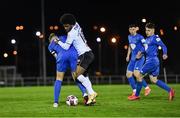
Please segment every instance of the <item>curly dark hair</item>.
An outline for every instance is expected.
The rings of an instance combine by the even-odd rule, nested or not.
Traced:
[[[66,24],[75,25],[76,21],[75,17],[73,17],[75,16],[69,13],[65,13],[67,14],[63,14],[60,18],[60,21],[62,24]]]

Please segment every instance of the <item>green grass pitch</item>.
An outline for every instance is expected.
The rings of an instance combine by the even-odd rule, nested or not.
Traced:
[[[176,95],[174,101],[168,101],[168,93],[165,91],[159,88],[155,85],[151,85],[152,91],[150,95],[146,97],[143,95],[144,89],[142,89],[141,95],[141,99],[137,101],[127,101],[127,97],[131,92],[130,85],[94,85],[93,88],[100,94],[97,98],[97,103],[93,106],[83,106],[82,99],[80,91],[76,85],[68,86],[63,86],[61,90],[61,94],[60,105],[57,109],[52,107],[53,103],[53,86],[43,87],[19,87],[11,88],[13,87],[5,88],[0,88],[0,117],[21,117],[19,116],[28,117],[86,117],[180,117],[180,85],[176,84],[170,84],[170,86],[174,88],[176,92]],[[71,94],[73,94],[77,96],[79,100],[79,104],[76,106],[67,106],[65,103],[66,97]]]

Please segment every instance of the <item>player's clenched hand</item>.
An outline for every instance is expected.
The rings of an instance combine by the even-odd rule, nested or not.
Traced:
[[[51,33],[49,37],[49,41],[53,41],[57,43],[58,43],[59,39],[54,33]]]
[[[168,57],[165,53],[163,56],[163,60],[166,60]]]
[[[53,36],[52,39],[54,42],[58,43],[59,40],[57,36]]]
[[[136,59],[140,59],[142,56],[143,55],[142,52],[138,51],[137,56],[136,54]]]
[[[48,41],[51,41],[53,36],[56,36],[54,35],[56,34],[52,33],[50,34],[48,39],[50,40]]]

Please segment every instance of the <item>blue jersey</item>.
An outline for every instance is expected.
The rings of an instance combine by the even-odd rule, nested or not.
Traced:
[[[57,67],[57,71],[61,72],[65,72],[69,66],[71,69],[71,71],[75,71],[76,69],[77,63],[77,59],[78,57],[77,52],[73,45],[67,50],[64,50],[63,48],[53,41],[49,44],[48,48],[49,50],[52,54],[55,53],[57,54],[56,61]],[[67,37],[68,36],[60,36],[59,39],[61,39],[62,42],[65,42]]]
[[[134,35],[136,36],[132,35],[128,35],[128,38],[129,44],[131,48],[131,60],[136,60],[136,56],[138,52],[139,51],[144,52],[144,48],[143,44],[145,43],[145,40],[143,36],[139,34]]]
[[[146,40],[147,48],[145,49],[146,59],[145,63],[142,68],[141,71],[142,74],[146,74],[147,73],[153,76],[158,76],[159,74],[159,60],[157,56],[158,54],[158,46],[161,46],[163,50],[163,54],[167,54],[167,49],[163,42],[161,40],[157,35],[153,35],[151,36],[146,38]]]
[[[144,52],[144,48],[143,44],[145,43],[145,40],[143,36],[139,34],[135,34],[137,35],[128,35],[128,39],[131,50],[131,58],[128,64],[127,69],[128,71],[132,71],[133,72],[135,70],[140,70],[143,64],[144,64],[144,61],[145,59],[143,55],[140,59],[136,59],[136,54],[137,56],[138,51]]]
[[[163,54],[167,54],[167,48],[161,40],[158,35],[153,35],[151,36],[146,38],[147,49],[145,49],[145,51],[147,59],[150,58],[157,57],[158,53],[158,46],[161,46],[163,51]]]

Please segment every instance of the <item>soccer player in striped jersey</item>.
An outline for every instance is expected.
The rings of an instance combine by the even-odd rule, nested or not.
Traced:
[[[63,15],[62,15],[60,19],[61,24],[63,25],[67,33],[67,39],[65,43],[59,40],[57,42],[63,49],[68,50],[72,44],[74,46],[78,53],[78,63],[77,67],[76,72],[74,75],[74,78],[80,81],[85,87],[88,93],[88,98],[87,105],[90,105],[95,103],[95,98],[97,97],[97,93],[93,90],[91,80],[90,82],[89,78],[84,76],[83,74],[87,72],[89,67],[92,63],[94,59],[94,55],[91,49],[88,45],[81,28],[79,24],[77,22],[74,16],[75,15],[69,14],[68,13]],[[58,37],[53,37],[56,39],[58,39]]]

